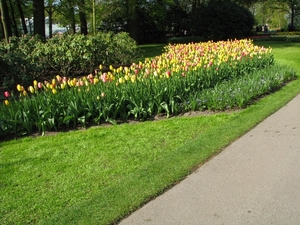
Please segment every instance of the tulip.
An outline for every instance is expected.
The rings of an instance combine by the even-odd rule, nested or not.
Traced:
[[[17,90],[20,92],[24,91],[24,87],[19,84],[17,86]]]
[[[131,81],[133,84],[136,80],[137,76],[136,75],[132,75],[134,76],[131,76]]]
[[[52,93],[55,94],[57,94],[57,90],[56,89],[52,89]]]
[[[172,73],[168,70],[167,72],[166,70],[166,77],[169,78],[170,78],[171,74]]]
[[[99,81],[98,77],[97,79],[96,77],[93,82],[94,82],[94,84],[98,83]]]
[[[35,89],[31,86],[27,89],[32,93],[34,93]]]
[[[24,96],[27,96],[27,93],[25,89],[23,92],[22,92]]]
[[[56,78],[59,83],[62,79],[58,74],[56,77]]]
[[[5,91],[4,94],[5,97],[8,98],[10,97],[10,93],[7,91]]]
[[[100,77],[104,83],[107,81],[107,74],[106,73],[102,73],[104,74]]]
[[[9,101],[8,100],[4,100],[4,103],[7,107],[9,105]]]

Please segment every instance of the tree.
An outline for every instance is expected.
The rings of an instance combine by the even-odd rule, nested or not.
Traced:
[[[5,37],[6,42],[8,42],[8,37],[12,36],[11,23],[9,13],[7,2],[6,0],[1,0],[0,10],[1,16],[2,25],[4,34],[4,39]]]
[[[296,30],[295,29],[295,18],[300,15],[300,0],[282,0],[282,2],[286,4],[288,8],[288,12],[290,16],[290,22],[289,27],[290,31]]]
[[[44,39],[45,39],[45,21],[44,4],[44,0],[33,0],[33,6],[34,24],[34,34],[39,35]]]
[[[76,16],[75,12],[77,7],[77,4],[75,0],[60,0],[57,5],[57,14],[56,16],[57,18],[63,26],[68,26],[70,29],[71,33],[73,33],[73,35],[76,31]]]
[[[53,14],[56,10],[56,5],[55,0],[46,0],[46,5],[45,10],[48,14],[48,20],[49,18],[48,22],[49,34],[49,38],[53,37],[52,36],[53,31],[52,30],[53,18]]]
[[[80,26],[81,30],[81,34],[87,35],[88,33],[87,21],[86,10],[85,0],[79,0],[78,6],[79,10]]]
[[[139,42],[139,27],[137,5],[137,0],[127,0],[127,30],[129,34],[135,41]]]
[[[21,21],[22,26],[24,34],[27,34],[28,32],[25,20],[25,18],[24,14],[20,0],[16,0],[16,5],[18,9],[19,14]]]
[[[215,41],[239,38],[244,38],[251,35],[254,23],[254,18],[249,10],[233,2],[229,2],[221,0],[211,0],[209,3],[203,4],[195,10],[192,15],[192,19],[193,29],[192,31],[194,35],[198,35],[203,37],[208,40],[213,40]]]

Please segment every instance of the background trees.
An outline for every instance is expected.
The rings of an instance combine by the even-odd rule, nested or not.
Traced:
[[[193,10],[192,17],[192,33],[196,35],[201,36],[205,38],[205,40],[214,40],[214,41],[231,39],[238,38],[244,38],[250,36],[252,32],[254,24],[254,18],[250,11],[234,2],[227,2],[220,0],[212,0],[207,3],[200,4],[198,7]]]
[[[49,30],[49,37],[51,37],[53,23],[58,23],[63,27],[67,27],[70,33],[78,32],[84,34],[93,33],[105,30],[115,31],[113,32],[126,31],[139,43],[154,42],[164,42],[166,38],[174,36],[195,35],[199,35],[202,31],[194,25],[200,21],[191,21],[195,17],[199,19],[198,13],[202,13],[200,6],[216,0],[1,0],[1,16],[0,37],[18,36],[29,33],[33,34],[38,34],[45,38],[45,29]],[[255,25],[263,25],[267,23],[271,29],[280,28],[287,30],[289,24],[290,30],[296,29],[300,27],[300,0],[221,0],[224,6],[233,4],[233,2],[248,9],[255,16]],[[208,14],[205,20],[213,22],[214,18],[222,14],[226,15],[217,27],[225,26],[226,18],[238,20],[242,15],[227,7],[220,11],[221,6],[215,5],[216,15],[210,19]],[[44,26],[44,17],[47,17],[47,27]],[[226,30],[231,32],[231,28]]]

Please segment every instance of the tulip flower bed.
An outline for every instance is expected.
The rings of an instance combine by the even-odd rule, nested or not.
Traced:
[[[257,97],[279,88],[287,81],[295,78],[295,73],[285,68],[276,66],[270,49],[256,46],[249,40],[236,40],[230,41],[211,42],[192,44],[168,45],[163,54],[152,59],[147,59],[143,62],[135,63],[128,67],[110,68],[110,72],[103,72],[101,64],[96,73],[80,78],[72,78],[62,77],[58,75],[51,81],[35,81],[30,87],[17,86],[17,92],[4,92],[5,101],[0,106],[0,136],[11,134],[29,134],[36,131],[42,132],[80,126],[84,127],[88,124],[98,124],[106,122],[116,123],[120,120],[125,121],[132,118],[136,120],[144,120],[157,114],[163,113],[169,116],[192,110],[221,110],[239,107],[244,107]]]

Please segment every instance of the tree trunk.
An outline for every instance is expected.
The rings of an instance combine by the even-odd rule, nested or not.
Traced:
[[[3,28],[5,38],[6,42],[8,42],[8,38],[13,35],[12,34],[10,19],[9,15],[8,8],[6,0],[1,0],[1,17]]]
[[[291,26],[294,27],[294,22],[295,12],[295,8],[293,3],[291,6]]]
[[[85,2],[84,0],[80,0],[79,13],[80,22],[81,34],[87,35],[88,34],[87,23],[86,15],[85,10]]]
[[[76,32],[76,24],[75,15],[74,8],[73,6],[70,10],[72,14],[71,15],[71,29],[74,35]]]
[[[138,43],[139,41],[139,24],[137,14],[137,6],[136,8],[137,1],[135,0],[127,0],[127,17],[128,15],[127,24],[127,30],[130,36]]]
[[[53,34],[52,25],[53,21],[52,17],[53,15],[53,11],[50,11],[49,14],[49,38],[52,38],[52,32]]]
[[[33,0],[34,20],[34,34],[36,35],[40,35],[44,40],[45,38],[45,21],[44,4],[44,0]]]
[[[17,7],[19,12],[19,16],[20,16],[23,29],[24,34],[27,34],[28,32],[28,30],[26,24],[24,15],[20,0],[16,0]]]
[[[18,27],[15,16],[14,8],[11,1],[9,1],[11,13],[12,19],[12,24],[14,31],[14,35],[18,37],[19,37],[19,34]]]

